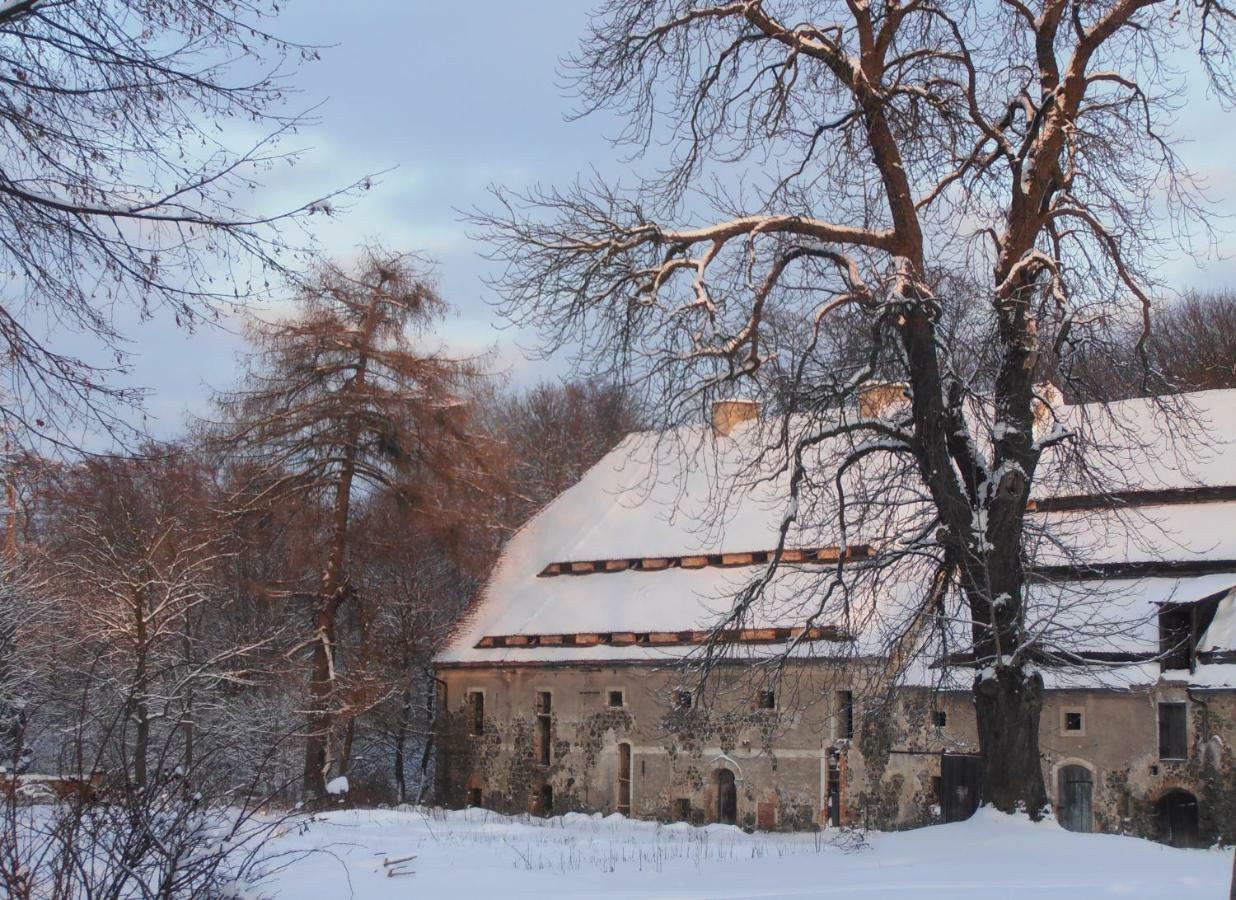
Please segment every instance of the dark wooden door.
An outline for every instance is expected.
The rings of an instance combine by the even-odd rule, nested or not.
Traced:
[[[1088,833],[1093,831],[1093,810],[1092,806],[1093,784],[1093,776],[1086,767],[1078,765],[1070,765],[1062,768],[1059,774],[1060,820],[1062,826],[1067,830]]]
[[[941,810],[944,823],[967,820],[978,807],[981,800],[981,790],[983,770],[981,758],[976,755],[964,755],[946,754],[941,757]]]
[[[724,824],[736,824],[737,816],[737,795],[734,774],[725,768],[717,771],[717,821]]]
[[[828,764],[827,787],[827,802],[828,824],[837,828],[841,825],[840,812],[840,773],[839,760],[835,757],[831,757]]]
[[[1198,801],[1194,795],[1184,790],[1171,790],[1159,800],[1159,823],[1161,840],[1176,847],[1198,847],[1203,845],[1200,839],[1199,814]]]

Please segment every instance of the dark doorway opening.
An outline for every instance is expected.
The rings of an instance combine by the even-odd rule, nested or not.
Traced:
[[[540,787],[538,802],[538,813],[542,816],[547,817],[553,815],[553,787],[549,784],[545,784]]]
[[[1188,791],[1177,789],[1168,792],[1161,797],[1158,803],[1159,837],[1162,841],[1176,847],[1200,847],[1199,806],[1196,797]]]
[[[1069,765],[1061,768],[1059,775],[1059,816],[1061,825],[1069,831],[1088,833],[1093,832],[1093,776],[1089,769],[1080,765]]]
[[[618,745],[619,755],[619,764],[617,802],[617,811],[626,816],[630,816],[631,800],[631,744],[623,743]]]
[[[827,820],[829,825],[833,827],[840,827],[841,823],[840,810],[840,796],[841,792],[839,756],[835,752],[829,754],[827,777]]]
[[[716,798],[715,821],[724,824],[736,824],[737,818],[737,793],[734,773],[727,769],[717,769],[713,776]]]
[[[981,758],[976,755],[946,754],[941,757],[941,814],[944,822],[962,821],[971,817],[980,804],[983,769]]]

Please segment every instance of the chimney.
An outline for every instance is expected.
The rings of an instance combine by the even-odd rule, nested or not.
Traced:
[[[713,401],[711,421],[714,436],[729,436],[736,428],[744,423],[757,419],[760,413],[760,405],[757,401],[745,399],[729,399]]]
[[[1065,405],[1063,393],[1050,380],[1035,384],[1034,389],[1035,396],[1033,401],[1034,423],[1037,429],[1044,432],[1052,428],[1061,407]]]
[[[858,391],[858,406],[860,417],[864,419],[882,418],[895,406],[901,405],[909,398],[907,382],[881,382],[871,381],[860,385]]]

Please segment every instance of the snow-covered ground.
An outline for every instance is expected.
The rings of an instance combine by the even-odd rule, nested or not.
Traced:
[[[458,811],[406,809],[339,811],[321,815],[281,836],[272,847],[278,852],[315,851],[293,861],[266,884],[258,896],[371,900],[411,897],[488,898],[563,897],[738,898],[860,897],[865,898],[1068,898],[1121,897],[1205,900],[1226,898],[1232,865],[1230,851],[1174,849],[1136,838],[1068,833],[1050,821],[1038,824],[983,809],[967,822],[896,833],[868,833],[863,841],[835,833],[749,835],[734,827],[669,825],[574,814],[546,820],[508,817],[480,810]]]

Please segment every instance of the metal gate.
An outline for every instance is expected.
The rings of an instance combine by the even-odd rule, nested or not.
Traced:
[[[1089,833],[1093,831],[1093,808],[1092,804],[1093,786],[1093,776],[1088,768],[1078,765],[1069,765],[1061,768],[1059,775],[1059,785],[1060,823],[1066,830]]]
[[[941,795],[940,799],[943,822],[961,821],[967,819],[973,814],[980,804],[983,770],[981,758],[976,755],[945,754],[941,758]]]

